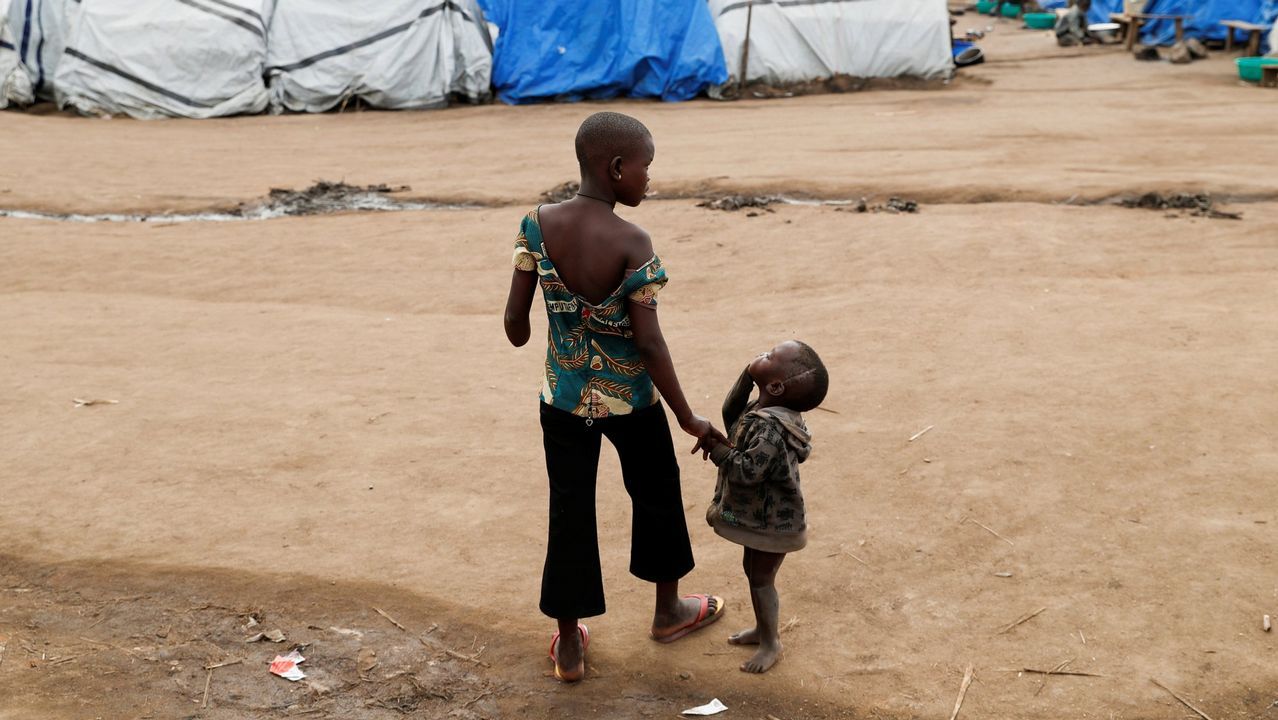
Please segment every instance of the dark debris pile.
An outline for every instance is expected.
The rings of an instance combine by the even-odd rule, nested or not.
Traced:
[[[573,198],[578,192],[580,188],[580,184],[575,181],[569,181],[561,184],[540,194],[541,200],[545,203],[558,203],[566,201]]]
[[[1241,213],[1223,211],[1216,208],[1214,199],[1208,193],[1183,193],[1163,194],[1155,192],[1149,192],[1134,198],[1120,200],[1120,205],[1127,208],[1173,211],[1187,211],[1190,215],[1215,219],[1227,219],[1238,220],[1242,217]]]
[[[766,210],[773,212],[769,209],[770,205],[781,202],[781,198],[774,196],[727,195],[716,198],[708,198],[698,203],[698,207],[703,207],[716,210],[731,211],[736,211],[746,208],[754,208]]]
[[[874,213],[910,214],[919,212],[919,203],[913,200],[891,197],[886,203],[878,204],[869,203],[864,197],[848,207],[853,211],[859,213],[873,212]]]
[[[329,213],[352,209],[360,209],[379,206],[385,202],[381,196],[412,190],[407,186],[389,186],[385,184],[355,186],[340,181],[336,182],[321,180],[302,190],[295,190],[287,188],[272,188],[264,202],[238,208],[242,212],[269,210],[277,211],[285,215],[309,215]]]

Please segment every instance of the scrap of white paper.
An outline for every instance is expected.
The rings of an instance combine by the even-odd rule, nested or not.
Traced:
[[[277,655],[274,661],[270,662],[270,672],[284,678],[295,682],[305,678],[305,673],[296,666],[306,660],[297,650],[293,650],[288,654],[284,656]]]
[[[719,699],[715,698],[710,702],[704,705],[684,710],[681,714],[685,715],[704,716],[714,715],[729,709]]]

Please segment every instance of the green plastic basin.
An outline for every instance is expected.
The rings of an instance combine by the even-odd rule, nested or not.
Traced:
[[[1004,5],[1002,9],[1002,16],[1007,17],[1014,18],[1020,15],[1022,9],[1020,5],[1014,5],[1009,3]]]
[[[1050,29],[1054,27],[1056,22],[1056,15],[1053,13],[1027,13],[1024,17],[1025,25],[1032,29]]]
[[[1259,82],[1262,78],[1262,67],[1268,65],[1278,65],[1278,57],[1246,57],[1236,59],[1239,76],[1242,80],[1253,82]]]
[[[990,14],[997,4],[996,0],[978,0],[977,5],[977,12],[981,14]]]

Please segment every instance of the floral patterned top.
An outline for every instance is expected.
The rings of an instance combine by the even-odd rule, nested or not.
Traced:
[[[532,210],[523,220],[515,242],[513,265],[520,271],[537,272],[549,320],[548,343],[541,394],[542,402],[590,420],[623,414],[655,404],[660,399],[633,340],[626,300],[656,307],[658,292],[668,280],[660,260],[655,255],[635,271],[629,271],[621,285],[599,304],[593,304],[569,290],[562,280],[544,247],[537,210]]]

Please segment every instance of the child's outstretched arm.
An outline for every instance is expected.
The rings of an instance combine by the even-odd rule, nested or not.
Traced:
[[[706,419],[693,412],[684,395],[676,375],[668,348],[658,322],[656,308],[631,300],[628,307],[635,343],[654,384],[673,412],[682,430],[698,439],[691,452],[707,451],[719,444],[727,444],[727,438]]]
[[[722,408],[723,420],[725,424],[725,429],[731,431],[732,427],[741,417],[749,403],[751,394],[755,386],[754,380],[749,373],[749,366],[747,366],[738,378],[726,398]]]
[[[537,283],[537,276],[536,272],[514,269],[510,289],[504,315],[504,329],[509,340],[515,347],[521,347],[528,342],[530,335],[529,315]]]

